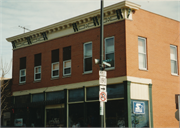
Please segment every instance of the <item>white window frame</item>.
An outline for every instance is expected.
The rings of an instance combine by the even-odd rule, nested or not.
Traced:
[[[65,66],[64,68],[65,64],[64,66],[65,62],[70,61],[71,63],[71,60],[67,60],[63,61],[63,76],[70,76],[71,74],[72,69],[71,68],[71,64],[70,66],[65,68]],[[64,73],[65,69],[68,69],[66,68],[70,68],[70,73],[69,74],[65,74],[65,71]]]
[[[26,81],[26,69],[21,69],[20,72],[19,83],[25,83]],[[21,71],[25,71],[25,75],[21,75]],[[25,77],[25,81],[21,81],[21,77]]]
[[[145,40],[145,46],[144,44],[145,48],[145,52],[144,53],[142,52],[143,53],[139,52],[139,40],[138,43],[138,59],[139,69],[142,70],[147,70],[147,49],[146,44],[147,46],[146,38],[140,37],[138,37],[138,40],[141,39]],[[139,58],[140,60],[139,55],[140,54],[146,55],[145,56],[145,68],[143,67],[144,68],[140,67]]]
[[[41,76],[41,73],[42,70],[40,70],[40,72],[36,73],[36,68],[40,68],[41,69],[41,66],[37,66],[35,67],[34,68],[34,81],[41,80],[41,77],[38,79],[36,79],[36,74],[40,74]]]
[[[171,74],[174,75],[178,75],[178,68],[177,57],[177,46],[173,45],[170,45],[170,50],[172,46],[174,48],[175,48],[176,51],[175,52],[176,56],[175,54],[176,58],[174,59],[171,58],[171,52],[170,55],[170,64],[171,62],[171,61],[175,61],[176,63],[176,71],[177,73],[173,73],[171,69]]]
[[[92,41],[83,44],[83,71],[84,73],[92,73],[92,70],[89,71],[85,71],[85,59],[87,59],[87,58],[92,58],[93,55],[93,52],[92,52],[92,56],[91,57],[85,57],[85,45],[90,44],[91,43],[92,44],[92,49],[93,49],[93,44],[92,44]],[[93,51],[93,50],[92,51]]]
[[[59,62],[55,62],[51,64],[51,78],[55,78],[59,77]],[[58,69],[54,70],[53,70],[53,66],[54,64],[58,64]],[[53,71],[57,71],[55,70],[58,70],[58,75],[57,76],[53,76]]]
[[[106,67],[105,70],[107,69],[108,70],[114,69],[115,67],[115,37],[113,36],[111,37],[109,37],[105,38],[105,61],[106,59],[106,54],[109,54],[114,53],[114,67]],[[106,40],[111,38],[114,38],[114,51],[109,53],[106,52],[106,46],[107,48],[106,43],[107,43]],[[107,63],[108,63],[108,62],[107,61]]]

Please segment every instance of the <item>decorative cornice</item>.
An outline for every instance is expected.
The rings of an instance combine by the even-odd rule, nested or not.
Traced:
[[[7,41],[12,43],[13,47],[13,49],[15,49],[28,46],[31,44],[33,44],[43,42],[48,39],[59,38],[51,35],[54,34],[52,33],[63,31],[63,33],[71,28],[73,30],[65,33],[68,34],[72,34],[75,32],[81,31],[85,29],[91,29],[92,27],[96,27],[100,25],[100,9],[93,11],[79,16],[62,21],[57,23],[40,28],[32,31],[15,36],[11,37],[6,39]],[[132,21],[132,12],[139,9],[140,7],[141,6],[128,1],[124,1],[119,3],[118,3],[104,8],[104,23],[106,24],[109,22],[115,22],[115,20],[131,19]],[[45,39],[42,34],[43,33],[45,33],[47,38]],[[61,34],[62,35],[58,37],[66,36],[62,34]],[[121,16],[122,14],[122,18]]]

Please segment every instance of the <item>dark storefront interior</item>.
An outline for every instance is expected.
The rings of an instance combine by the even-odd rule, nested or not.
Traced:
[[[100,110],[99,93],[99,85],[94,87],[86,87],[75,89],[69,90],[65,90],[54,92],[41,93],[37,94],[22,96],[15,97],[14,111],[14,126],[38,127],[67,127],[65,126],[74,127],[100,127],[101,119],[100,113],[99,108]],[[124,127],[126,121],[125,114],[127,113],[125,107],[124,102],[125,104],[124,97],[124,84],[116,84],[112,85],[107,85],[107,96],[108,100],[105,104],[105,109],[104,107],[105,112],[104,116],[105,122],[106,127]],[[147,119],[142,124],[138,126],[148,126],[149,120],[148,115],[142,115],[143,119]],[[145,103],[148,108],[148,101]],[[148,109],[146,109],[146,114],[148,113]],[[132,120],[134,116],[132,112]],[[133,121],[131,126],[135,126],[133,123]],[[21,106],[16,104],[21,103]]]

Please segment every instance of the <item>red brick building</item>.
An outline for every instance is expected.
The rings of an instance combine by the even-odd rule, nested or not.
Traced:
[[[84,127],[91,126],[100,126],[99,105],[99,66],[94,63],[95,58],[99,59],[100,53],[100,11],[97,10],[29,32],[6,39],[13,44],[13,77],[12,92],[14,99],[14,114],[15,126],[23,126],[21,125],[43,127],[64,126],[62,127],[71,126],[77,124]],[[175,94],[179,94],[180,87],[179,66],[179,39],[179,29],[180,23],[177,21],[140,9],[140,5],[128,1],[124,1],[104,8],[104,59],[112,59],[110,68],[106,67],[107,75],[107,92],[108,98],[105,106],[104,125],[107,127],[115,127],[119,126],[134,127],[178,127],[178,122],[175,118],[176,107],[175,100]]]

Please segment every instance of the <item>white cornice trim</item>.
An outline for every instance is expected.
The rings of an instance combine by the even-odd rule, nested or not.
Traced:
[[[59,91],[62,90],[67,89],[71,89],[82,88],[83,86],[87,87],[98,86],[99,84],[99,80],[92,80],[94,81],[90,81],[84,82],[76,83],[61,85],[50,87],[41,88],[35,89],[26,90],[13,92],[13,96],[27,95],[31,93],[32,94],[47,92]],[[131,83],[136,83],[146,85],[152,84],[152,80],[151,79],[141,78],[129,76],[123,76],[121,77],[109,78],[107,79],[107,83],[108,85],[113,84],[123,83],[123,81],[131,81]]]
[[[85,14],[68,19],[57,23],[40,28],[26,33],[11,37],[7,38],[6,40],[9,42],[11,42],[15,40],[24,40],[25,37],[34,36],[35,36],[43,32],[57,31],[63,29],[61,28],[72,27],[73,22],[74,23],[78,23],[77,22],[81,23],[81,21],[86,21],[86,19],[90,19],[95,16],[100,16],[100,11],[99,9],[94,11],[93,11]],[[138,10],[140,7],[140,5],[133,3],[129,1],[124,1],[104,8],[104,14],[108,13],[106,12],[111,12],[121,8],[131,8],[131,10]]]

